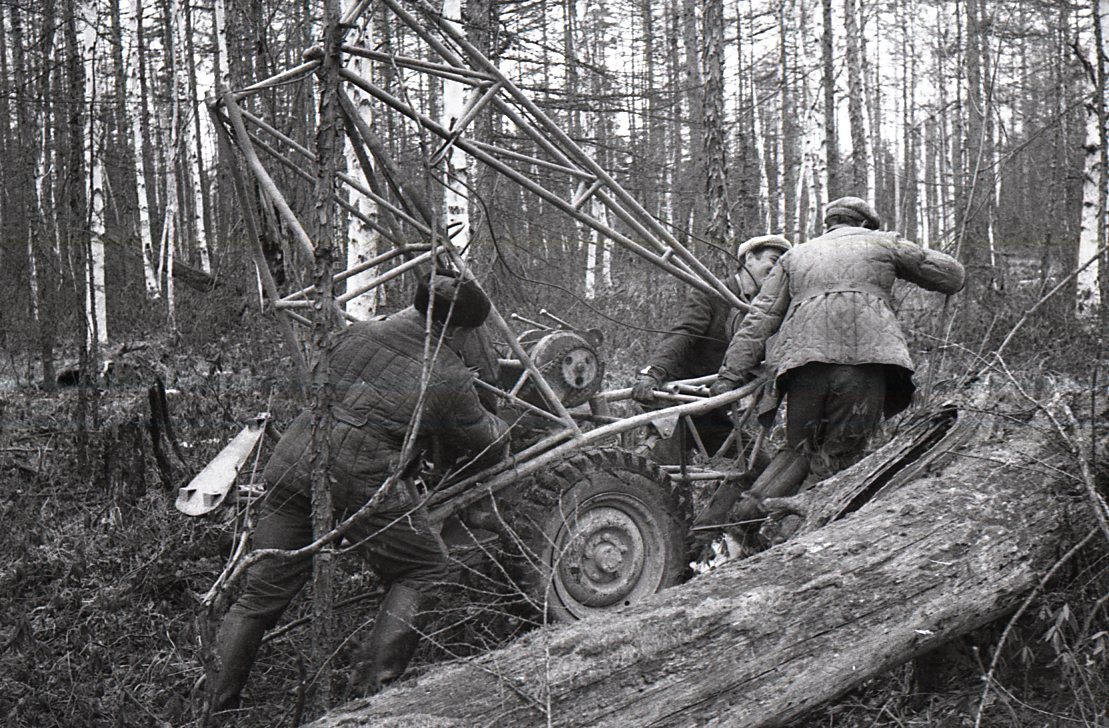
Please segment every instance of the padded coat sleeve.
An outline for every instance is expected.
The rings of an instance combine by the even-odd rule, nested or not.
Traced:
[[[789,254],[787,253],[779,262],[764,283],[749,312],[744,316],[729,345],[719,373],[720,378],[736,383],[743,380],[744,374],[758,365],[763,360],[766,340],[778,330],[789,308],[791,300],[789,281]]]
[[[472,376],[467,372],[439,385],[435,394],[436,405],[432,432],[446,448],[450,458],[478,459],[470,467],[483,467],[499,461],[506,455],[509,441],[509,431],[506,423],[483,406],[472,382]]]
[[[965,270],[961,263],[951,256],[935,250],[927,250],[907,240],[898,239],[889,243],[893,250],[897,276],[928,290],[950,295],[959,292],[965,285]]]
[[[713,314],[713,302],[707,294],[694,288],[687,295],[678,321],[655,350],[649,361],[650,366],[663,370],[665,379],[672,378],[676,372],[680,371],[684,362],[690,357],[695,340],[708,334]]]

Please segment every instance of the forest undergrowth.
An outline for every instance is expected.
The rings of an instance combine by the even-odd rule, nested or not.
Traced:
[[[255,412],[270,411],[282,426],[298,409],[289,394],[288,366],[270,320],[246,307],[218,329],[218,341],[206,336],[203,321],[173,339],[149,339],[115,363],[110,377],[82,394],[78,387],[49,391],[7,378],[0,397],[0,512],[5,533],[0,544],[0,715],[8,726],[174,726],[196,724],[200,601],[225,563],[231,528],[230,508],[204,518],[189,519],[172,508],[177,488],[205,464]],[[945,690],[927,698],[914,694],[911,666],[898,667],[816,712],[803,722],[807,726],[993,725],[1000,726],[1109,726],[1109,543],[1099,535],[1077,552],[1011,626],[1007,617],[965,639]],[[1098,440],[1108,433],[1101,335],[1050,306],[1024,324],[999,358],[992,355],[1035,297],[1023,301],[987,301],[951,310],[958,323],[953,329],[935,324],[935,301],[905,302],[902,312],[921,366],[917,380],[931,381],[934,397],[953,395],[980,371],[1014,377],[1031,397],[1045,400],[1065,386],[1080,424],[1083,453],[1104,452]],[[472,564],[460,588],[446,601],[415,661],[414,669],[492,649],[534,627],[536,620],[509,589],[496,588],[496,568]],[[243,726],[292,725],[315,716],[308,598],[300,598],[260,655],[237,720]],[[643,300],[623,291],[596,305],[608,319],[569,299],[564,307],[579,325],[596,326],[606,333],[607,387],[624,386],[645,356],[650,336],[620,327],[610,319],[634,321],[645,305],[663,322],[678,303],[674,296]],[[382,593],[374,577],[354,558],[339,559],[335,635],[344,640],[332,658],[333,695],[341,699],[352,645],[365,633]],[[151,434],[150,386],[164,382],[172,427],[155,450]],[[1107,493],[1105,462],[1093,462],[1103,497]],[[998,663],[986,692],[983,683],[1004,632]],[[950,347],[935,345],[951,336]]]

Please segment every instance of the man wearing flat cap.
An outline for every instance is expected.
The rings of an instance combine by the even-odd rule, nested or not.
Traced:
[[[733,326],[742,312],[735,312],[718,296],[693,288],[688,294],[681,313],[667,335],[653,351],[648,364],[640,371],[632,389],[632,398],[644,405],[655,404],[654,390],[666,381],[693,378],[715,373],[721,364]],[[779,235],[765,235],[746,240],[737,249],[738,268],[724,283],[742,302],[749,303],[756,297],[760,287],[781,256],[791,248],[791,242]],[[725,411],[714,411],[693,419],[698,433],[708,453],[714,454],[724,443],[733,426]],[[679,432],[673,437],[660,440],[652,445],[650,453],[653,459],[664,464],[676,464],[682,456],[681,440],[684,434]],[[684,438],[691,444],[692,438]]]
[[[429,450],[432,437],[450,445],[452,457],[478,465],[500,460],[507,448],[507,425],[480,404],[471,374],[456,352],[465,336],[484,321],[491,307],[478,285],[439,270],[419,285],[413,305],[387,318],[355,323],[338,336],[331,355],[329,379],[333,398],[331,420],[324,425],[333,455],[329,476],[336,516],[349,516],[374,497],[389,476],[403,472],[411,463],[400,462],[407,432],[418,421],[415,458]],[[350,683],[356,694],[369,695],[403,673],[417,645],[422,618],[450,578],[446,550],[412,491],[394,481],[375,508],[344,534],[389,587]],[[263,560],[250,567],[244,590],[222,622],[218,646],[222,666],[215,687],[214,710],[224,710],[236,706],[265,631],[273,627],[311,573],[311,557],[293,563]],[[312,410],[302,411],[280,439],[263,473],[267,485],[253,539],[254,549],[298,549],[313,541],[311,509]],[[425,364],[424,345],[428,338],[433,359]]]
[[[859,460],[883,416],[890,416],[908,407],[913,394],[913,366],[904,336],[892,308],[891,290],[895,279],[903,279],[931,291],[952,295],[964,287],[964,267],[948,254],[922,248],[892,232],[879,232],[880,220],[872,205],[857,197],[842,197],[826,205],[825,234],[786,253],[768,278],[729,345],[712,393],[720,394],[743,385],[764,358],[779,393],[787,399],[786,444],[757,479],[750,492],[758,497],[794,495],[811,471],[819,479],[839,471]],[[748,520],[761,515],[757,497],[744,500],[733,519]]]

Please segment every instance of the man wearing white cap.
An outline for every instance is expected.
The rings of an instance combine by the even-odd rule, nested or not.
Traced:
[[[654,350],[648,364],[639,373],[632,390],[632,397],[642,404],[649,405],[655,402],[654,391],[665,381],[693,378],[715,373],[721,364],[732,331],[743,312],[736,312],[718,296],[692,288],[688,294],[681,313],[667,335]],[[791,248],[791,242],[779,235],[765,235],[749,239],[737,247],[738,268],[724,283],[743,302],[750,303],[781,256]],[[722,446],[732,428],[732,424],[725,411],[714,411],[694,419],[698,434],[710,455]],[[688,449],[682,447],[682,440],[692,445],[692,439],[679,431],[676,436],[655,442],[650,449],[651,457],[662,464],[677,464]]]

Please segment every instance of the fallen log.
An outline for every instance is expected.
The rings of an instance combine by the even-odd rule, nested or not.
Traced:
[[[842,518],[746,560],[733,562],[618,613],[534,632],[506,648],[468,661],[438,666],[377,696],[320,719],[315,726],[428,725],[684,726],[688,725],[781,726],[866,680],[1011,611],[1035,587],[1074,538],[1092,523],[1077,486],[1058,470],[1064,460],[1046,443],[1045,428],[996,420],[997,428],[982,427],[951,449],[948,465],[923,473]],[[857,481],[840,487],[858,490]]]

